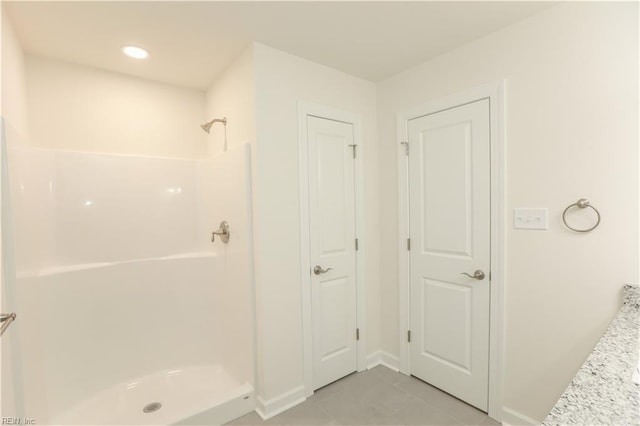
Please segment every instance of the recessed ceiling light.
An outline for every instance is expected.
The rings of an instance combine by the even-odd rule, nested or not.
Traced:
[[[130,46],[123,46],[122,48],[122,52],[126,55],[133,58],[139,59],[143,59],[147,58],[149,54],[148,53],[145,49],[136,46],[132,46],[128,45]]]

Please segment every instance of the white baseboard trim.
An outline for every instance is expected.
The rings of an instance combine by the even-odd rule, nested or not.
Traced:
[[[256,396],[256,406],[255,411],[263,420],[267,420],[305,401],[306,399],[304,385],[301,385],[286,392],[272,399],[266,400],[260,396]],[[399,371],[399,358],[384,351],[377,351],[368,355],[366,361],[367,369],[382,365],[394,371]]]
[[[502,424],[508,426],[540,426],[541,422],[531,418],[521,413],[507,407],[503,407]]]
[[[383,365],[397,372],[399,371],[399,358],[384,351],[380,350],[368,355],[366,360],[367,370],[373,368],[379,365]]]
[[[301,385],[286,392],[276,397],[266,401],[260,396],[256,396],[256,406],[255,411],[263,420],[267,420],[305,401],[306,400],[304,386]]]

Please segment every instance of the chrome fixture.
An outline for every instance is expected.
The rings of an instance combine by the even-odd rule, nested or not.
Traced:
[[[2,324],[0,328],[0,336],[2,336],[11,323],[16,319],[16,314],[14,313],[10,313],[12,314],[0,314],[0,323],[3,323]]]
[[[211,242],[214,242],[215,238],[216,235],[220,236],[220,240],[224,243],[228,243],[230,235],[230,229],[228,224],[226,221],[222,221],[219,226],[218,230],[212,232],[211,237]]]
[[[577,202],[570,205],[563,211],[562,218],[564,223],[566,227],[573,231],[583,233],[591,231],[597,227],[600,224],[601,218],[599,211],[591,205],[589,200],[584,198],[580,198]],[[566,217],[567,211],[573,207],[577,207],[581,209],[590,208],[595,212],[596,216],[596,223],[592,227],[584,229],[577,229],[571,226],[567,222]]]
[[[313,268],[313,271],[315,275],[319,275],[327,272],[331,270],[333,270],[334,269],[330,267],[326,269],[323,269],[321,266],[317,265]]]
[[[162,407],[162,404],[159,402],[152,402],[143,407],[143,412],[146,413],[152,413],[158,410]]]
[[[471,275],[465,272],[461,273],[461,275],[465,275],[471,278],[479,280],[483,280],[485,277],[485,273],[481,270],[477,269],[479,270],[474,271],[474,273],[475,274]]]
[[[405,155],[409,156],[409,142],[407,141],[401,141],[400,144],[404,145],[405,151]]]
[[[224,127],[224,150],[226,153],[227,149],[227,140],[226,127],[227,121],[226,117],[224,117],[220,119],[214,119],[208,122],[201,125],[202,129],[209,134],[212,126],[213,124],[218,122],[223,123]]]
[[[210,133],[210,130],[214,123],[220,122],[224,124],[225,128],[226,127],[227,121],[226,117],[221,118],[223,119],[214,119],[206,123],[201,125],[201,127],[205,132]]]

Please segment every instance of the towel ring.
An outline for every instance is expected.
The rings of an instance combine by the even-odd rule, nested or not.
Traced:
[[[563,211],[562,218],[564,223],[566,227],[573,231],[577,232],[581,232],[583,233],[591,231],[597,227],[600,223],[601,217],[599,211],[594,207],[590,203],[588,199],[582,198],[577,201],[577,202],[570,205]],[[574,206],[583,209],[588,207],[592,209],[596,213],[597,217],[597,222],[591,228],[585,229],[577,229],[572,227],[567,223],[566,218],[566,212]]]

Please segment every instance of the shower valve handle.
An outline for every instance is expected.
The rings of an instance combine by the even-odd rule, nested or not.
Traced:
[[[216,235],[220,236],[220,240],[224,243],[228,243],[230,234],[230,229],[228,224],[226,221],[222,221],[219,226],[219,229],[211,233],[211,242],[215,242],[215,237]]]

